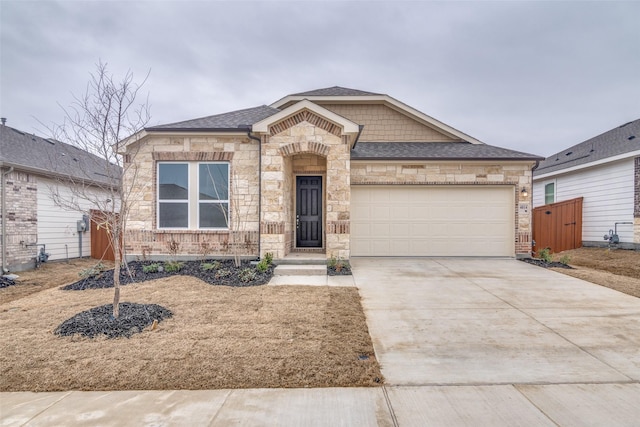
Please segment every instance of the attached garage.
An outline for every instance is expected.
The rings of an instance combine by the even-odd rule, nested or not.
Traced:
[[[515,257],[515,204],[514,185],[493,186],[486,185],[353,185],[351,189],[351,256],[480,256]]]

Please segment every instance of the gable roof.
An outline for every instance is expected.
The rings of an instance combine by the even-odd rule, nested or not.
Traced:
[[[279,121],[299,111],[306,110],[313,112],[321,116],[338,125],[343,129],[345,133],[358,133],[360,129],[357,124],[337,114],[307,100],[303,100],[299,102],[281,110],[275,114],[264,119],[254,124],[253,129],[254,132],[267,132],[270,125]]]
[[[145,128],[146,131],[208,131],[212,130],[223,131],[238,131],[249,125],[249,126],[279,112],[279,109],[264,105],[256,107],[243,109],[225,113],[179,122]]]
[[[540,163],[538,168],[534,172],[534,176],[539,176],[567,169],[585,167],[594,162],[601,163],[606,162],[606,159],[615,158],[626,155],[640,155],[640,119],[638,119],[615,128],[595,137],[563,150],[548,157]]]
[[[448,142],[359,142],[351,152],[351,160],[487,160],[525,160],[534,161],[543,159],[542,157],[485,144],[473,144],[466,142],[452,143]]]
[[[51,139],[47,139],[15,129],[5,125],[0,125],[0,167],[11,167],[46,176],[77,179],[101,185],[110,185],[115,184],[108,178],[119,177],[120,173],[117,169],[109,171],[105,167],[105,159],[68,144]],[[110,168],[119,168],[115,165],[111,164]]]
[[[336,87],[314,90],[297,94],[288,95],[273,103],[269,106],[276,108],[286,108],[302,100],[307,100],[318,103],[352,103],[382,104],[413,119],[417,122],[443,133],[455,139],[457,139],[475,144],[482,144],[482,142],[396,99],[386,94],[380,94],[339,87]]]
[[[314,90],[288,95],[291,96],[355,96],[378,96],[382,94],[363,91],[355,89],[346,88],[338,86],[334,86],[332,87]]]

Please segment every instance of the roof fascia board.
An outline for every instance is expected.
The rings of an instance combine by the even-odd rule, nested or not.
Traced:
[[[96,187],[117,189],[119,186],[112,186],[107,183],[68,175],[50,171],[44,169],[26,166],[14,163],[1,161],[0,164],[0,168],[5,167],[13,167],[17,171],[22,171],[48,178],[55,179],[59,179],[63,181],[72,182],[76,181]]]
[[[342,127],[344,133],[356,133],[360,132],[359,125],[317,104],[316,104],[305,98],[273,115],[253,124],[252,131],[258,133],[267,133],[269,126],[282,120],[292,115],[301,110],[306,109],[313,112],[326,119]]]
[[[445,162],[454,162],[468,164],[479,164],[483,165],[500,163],[500,165],[512,165],[529,164],[533,165],[536,161],[532,159],[502,159],[498,158],[482,160],[475,159],[455,158],[439,158],[435,159],[433,158],[429,159],[421,158],[407,158],[403,159],[393,158],[360,158],[354,159],[353,157],[350,161],[352,164],[357,163],[369,163],[373,161],[381,161],[392,164],[435,164]]]
[[[591,162],[563,169],[559,169],[546,173],[539,175],[534,174],[533,181],[545,179],[551,177],[584,169],[629,158],[633,158],[640,155],[640,150],[633,151],[606,158]]]
[[[311,101],[316,101],[346,103],[378,103],[386,104],[397,111],[414,117],[424,124],[437,130],[444,132],[450,136],[459,138],[473,144],[484,144],[483,142],[439,121],[439,120],[427,115],[412,107],[387,95],[349,96],[291,96],[291,95],[277,101],[269,106],[279,108],[293,102],[305,99]]]

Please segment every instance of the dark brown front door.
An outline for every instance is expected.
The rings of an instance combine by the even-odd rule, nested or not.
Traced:
[[[322,178],[319,176],[300,176],[296,178],[296,247],[322,247]]]

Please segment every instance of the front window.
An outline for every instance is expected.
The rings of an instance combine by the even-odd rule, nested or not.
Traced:
[[[158,167],[158,208],[159,228],[188,228],[189,210],[189,183],[188,164],[160,163]]]
[[[545,185],[545,204],[550,204],[555,202],[555,183],[549,183]]]
[[[224,163],[201,163],[199,166],[199,193],[198,197],[199,207],[199,228],[224,228],[228,227],[229,183],[229,175],[228,164]]]
[[[229,220],[229,163],[162,162],[158,164],[158,227],[176,229],[207,229],[228,228]]]

